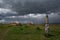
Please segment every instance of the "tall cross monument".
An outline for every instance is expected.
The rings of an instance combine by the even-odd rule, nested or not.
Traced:
[[[48,15],[46,15],[46,19],[45,26],[45,33],[48,34],[49,34],[49,19]]]

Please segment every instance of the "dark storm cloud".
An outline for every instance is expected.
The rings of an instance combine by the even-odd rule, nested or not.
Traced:
[[[45,0],[47,1],[43,0],[38,1],[40,0],[35,1],[37,0],[29,0],[31,1],[28,0],[27,1],[26,0],[24,6],[22,6],[20,2],[20,4],[16,3],[19,5],[15,6],[14,10],[16,7],[16,11],[20,14],[24,14],[33,13],[44,13],[48,12],[48,13],[52,12],[56,12],[60,11],[59,8],[60,10],[60,0]]]
[[[60,0],[0,0],[0,23],[2,22],[5,23],[3,22],[8,23],[18,21],[18,22],[27,23],[31,21],[35,23],[45,23],[45,17],[47,13],[51,13],[47,15],[49,15],[49,23],[60,23],[59,19],[60,20],[59,16],[60,18]],[[11,11],[8,11],[9,10]],[[44,14],[43,15],[43,13],[44,13]]]
[[[54,12],[59,12],[60,10],[60,0],[3,0],[3,3],[0,3],[1,5],[1,7],[5,8],[9,8],[17,12],[21,15],[27,14],[30,13],[45,13],[49,12],[47,13]]]

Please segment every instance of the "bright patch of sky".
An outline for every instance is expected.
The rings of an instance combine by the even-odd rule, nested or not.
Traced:
[[[0,3],[3,3],[3,0],[0,0]]]
[[[10,13],[15,14],[17,13],[11,10],[12,9],[0,8],[0,14],[7,14],[9,13],[12,14]]]

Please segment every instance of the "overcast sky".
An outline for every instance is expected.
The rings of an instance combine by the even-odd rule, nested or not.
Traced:
[[[60,23],[60,0],[0,0],[0,20],[1,18],[0,23],[6,22],[5,23],[13,22],[17,21],[23,23],[31,22],[38,23],[45,23],[45,17],[47,13],[49,17],[49,23]]]

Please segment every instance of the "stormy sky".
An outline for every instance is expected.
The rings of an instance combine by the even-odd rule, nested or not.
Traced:
[[[4,23],[15,22],[15,21],[23,23],[31,22],[38,23],[45,23],[45,17],[47,13],[49,17],[49,23],[60,23],[60,0],[0,0],[0,23]]]

